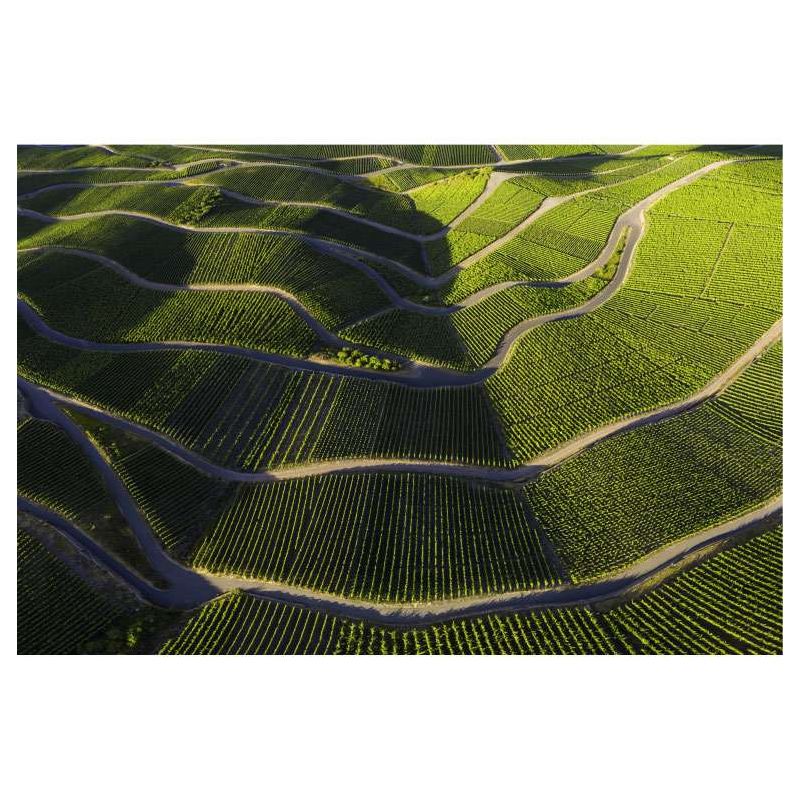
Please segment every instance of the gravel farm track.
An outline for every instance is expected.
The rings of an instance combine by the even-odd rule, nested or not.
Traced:
[[[482,383],[502,365],[520,337],[529,331],[544,324],[583,315],[598,308],[615,294],[625,281],[635,249],[645,229],[645,211],[668,194],[731,162],[724,160],[709,164],[663,187],[620,215],[605,246],[597,258],[577,272],[560,281],[558,285],[574,282],[590,276],[610,258],[624,229],[630,229],[615,277],[601,291],[579,306],[526,320],[507,332],[492,358],[476,370],[465,372],[425,364],[359,345],[363,352],[391,358],[407,367],[399,372],[385,374],[374,371],[294,358],[241,347],[194,342],[108,343],[91,342],[67,336],[51,329],[22,301],[18,302],[19,310],[40,333],[67,346],[116,352],[189,348],[214,350],[309,371],[351,375],[357,374],[368,379],[389,381],[424,388],[434,388]],[[271,293],[284,298],[325,344],[335,348],[353,344],[330,332],[291,294],[277,288],[234,284],[172,285],[147,281],[111,259],[82,250],[63,248],[66,252],[89,257],[113,270],[133,284],[164,291],[207,289],[259,291]],[[255,228],[208,228],[171,224],[153,216],[134,212],[112,211],[88,212],[76,215],[52,217],[21,208],[18,213],[50,221],[114,215],[142,218],[168,228],[198,232],[288,234],[284,231],[267,231]],[[510,232],[464,262],[496,248],[554,206],[580,194],[546,199],[540,208]],[[435,314],[448,313],[466,305],[471,305],[496,292],[514,285],[543,285],[535,282],[505,282],[477,292],[460,305],[436,309]]]
[[[155,444],[208,475],[236,482],[265,482],[340,472],[411,471],[441,474],[511,485],[531,480],[541,472],[613,435],[684,413],[722,392],[758,355],[783,336],[780,319],[742,355],[697,392],[677,402],[607,424],[540,455],[535,462],[508,469],[435,462],[377,459],[325,462],[253,474],[220,467],[160,433],[18,377],[18,386],[32,415],[53,422],[67,433],[98,471],[105,486],[156,572],[163,578],[168,588],[157,588],[106,551],[77,526],[48,509],[18,496],[18,508],[51,524],[83,552],[122,581],[143,600],[162,607],[190,609],[236,588],[262,597],[365,621],[408,626],[486,614],[599,603],[623,596],[670,568],[689,562],[711,545],[738,537],[783,514],[781,494],[743,514],[687,536],[605,579],[579,584],[562,584],[554,588],[455,598],[416,604],[379,603],[336,596],[295,586],[194,571],[168,556],[115,471],[81,428],[59,408],[73,408]],[[384,277],[358,259],[365,257],[393,267],[425,289],[441,287],[461,269],[495,251],[548,210],[572,198],[598,189],[548,199],[514,229],[436,278],[422,274],[401,263],[345,245],[282,230],[174,225],[149,215],[122,211],[102,211],[52,218],[18,207],[18,213],[48,220],[114,215],[139,217],[164,227],[210,233],[240,232],[294,236],[362,270],[383,289],[392,306],[427,314],[449,314],[514,285],[561,286],[588,277],[609,260],[625,228],[629,233],[615,276],[603,289],[580,306],[524,321],[507,332],[493,357],[474,372],[465,373],[386,355],[402,363],[405,369],[387,374],[317,361],[291,358],[238,347],[194,342],[100,343],[77,339],[51,329],[26,302],[18,298],[18,313],[39,333],[53,341],[81,349],[117,352],[195,348],[214,350],[304,370],[395,382],[422,388],[457,386],[481,383],[502,366],[520,337],[537,326],[590,313],[609,300],[625,281],[639,240],[646,229],[645,211],[667,194],[738,158],[711,163],[661,188],[619,216],[599,257],[577,272],[555,283],[506,282],[478,291],[457,305],[431,307],[402,298]],[[196,290],[269,292],[286,300],[326,346],[338,347],[351,344],[325,328],[293,295],[276,287],[247,284],[166,285],[145,279],[113,260],[83,249],[44,247],[38,250],[58,250],[89,258],[122,276],[132,284],[159,291]],[[443,237],[452,227],[475,211],[503,181],[520,173],[493,173],[481,195],[451,223],[432,235],[416,235],[325,206],[327,210],[420,242]],[[20,200],[57,188],[86,185],[75,182],[48,187],[20,196]],[[251,166],[266,162],[235,162],[235,151],[219,151],[227,162]],[[270,204],[225,191],[238,199],[259,204]],[[399,162],[381,173],[409,166]],[[184,185],[185,181],[162,181],[166,185]],[[517,163],[502,160],[486,167]]]

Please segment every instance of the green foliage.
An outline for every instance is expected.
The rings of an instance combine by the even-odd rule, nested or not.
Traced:
[[[17,430],[17,492],[19,496],[49,509],[71,521],[114,556],[156,584],[159,579],[140,547],[136,538],[106,492],[99,475],[75,442],[54,424],[30,417],[19,423]]]
[[[190,225],[196,225],[211,212],[222,204],[224,199],[220,190],[216,189],[201,190],[192,192],[189,198],[180,205],[170,214],[169,219],[177,224]]]
[[[359,473],[240,485],[236,497],[196,547],[191,565],[202,570],[260,578],[319,590],[341,596],[409,602],[554,585],[556,576],[548,561],[540,539],[528,521],[523,503],[515,492],[442,476],[417,474]]]
[[[742,379],[746,387],[748,426],[733,420],[730,409],[739,405],[742,390],[737,386],[696,410],[659,423],[638,428],[603,441],[543,474],[525,489],[536,515],[574,580],[586,580],[614,572],[683,537],[763,503],[782,490],[782,452],[779,435],[766,441],[760,433],[772,423],[780,429],[781,393],[768,391],[754,398],[752,375]],[[746,371],[763,371],[763,364]],[[773,381],[780,383],[779,372]]]
[[[368,355],[363,353],[358,349],[347,347],[343,347],[335,353],[336,360],[342,363],[357,367],[383,371],[395,371],[400,369],[401,364],[388,358],[379,358],[373,355]]]
[[[782,653],[782,528],[777,528],[733,549],[726,550],[638,599],[601,614],[586,607],[555,608],[536,612],[503,615],[493,614],[427,625],[397,627],[369,623],[258,598],[236,591],[206,604],[188,620],[184,628],[161,648],[163,654],[615,654],[650,654]]]
[[[28,533],[18,529],[17,536],[17,654],[68,654],[82,651],[88,643],[126,613],[126,608],[118,602],[89,586]]]

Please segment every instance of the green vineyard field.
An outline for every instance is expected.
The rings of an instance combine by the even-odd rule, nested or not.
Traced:
[[[601,613],[580,607],[505,616],[493,614],[426,626],[396,627],[363,622],[257,598],[244,593],[230,594],[203,607],[176,637],[163,644],[162,654],[438,654],[590,654],[781,653],[782,601],[781,595],[782,529],[777,529],[714,557],[641,598]]]
[[[157,652],[181,654],[604,654],[782,653],[783,331],[783,149],[777,145],[132,144],[17,146],[17,320],[20,652]],[[134,588],[143,608],[123,609],[56,546],[62,539]],[[38,514],[52,525],[51,542],[29,523]]]

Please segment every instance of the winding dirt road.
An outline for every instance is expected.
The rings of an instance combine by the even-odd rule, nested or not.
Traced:
[[[615,275],[608,285],[582,305],[523,321],[506,333],[491,359],[476,370],[465,372],[421,363],[387,352],[359,345],[364,352],[379,357],[388,357],[410,367],[397,373],[377,373],[363,369],[356,373],[372,378],[426,388],[469,385],[483,382],[502,366],[521,337],[531,330],[544,324],[583,315],[596,309],[616,293],[625,280],[637,245],[645,230],[645,211],[668,194],[697,180],[704,175],[730,162],[717,160],[661,188],[620,215],[604,248],[596,259],[570,277],[570,281],[579,280],[590,275],[610,258],[623,231],[628,229],[627,241]],[[351,368],[319,363],[237,346],[197,342],[170,341],[146,343],[102,343],[79,339],[53,330],[22,301],[18,301],[18,307],[30,324],[49,338],[69,346],[117,352],[185,348],[212,350],[282,365],[335,374],[354,374]],[[290,298],[293,306],[311,326],[325,344],[337,348],[353,344],[330,332],[310,314],[293,295],[277,289],[286,300]],[[214,232],[255,231],[260,229],[200,228],[176,225],[136,212],[124,212],[126,216],[142,217],[167,228]],[[98,260],[126,277],[133,274],[116,262],[103,258]],[[57,218],[67,219],[118,214],[123,212],[106,211]],[[21,210],[28,214],[50,218],[31,211]],[[489,286],[480,299],[490,296]]]
[[[488,467],[438,461],[376,458],[319,462],[263,472],[246,472],[223,467],[208,460],[162,433],[110,413],[102,408],[30,382],[21,377],[17,378],[18,388],[39,416],[48,414],[53,401],[80,411],[94,418],[127,431],[161,447],[205,474],[225,480],[240,482],[268,482],[335,473],[358,472],[414,471],[501,483],[523,483],[601,441],[630,429],[658,422],[684,413],[719,394],[737,378],[753,361],[782,336],[782,320],[779,320],[725,370],[692,395],[674,403],[620,419],[594,429],[541,454],[533,461],[514,468]],[[50,421],[59,421],[57,416]]]
[[[18,378],[18,384],[36,415],[55,422],[72,437],[99,472],[105,485],[152,564],[170,586],[159,590],[112,557],[76,526],[48,510],[19,497],[18,507],[49,521],[79,547],[133,588],[144,599],[162,606],[192,608],[231,589],[242,589],[261,596],[352,618],[398,625],[412,625],[484,614],[595,603],[621,596],[668,566],[679,564],[707,545],[735,536],[782,513],[782,495],[735,518],[696,532],[603,580],[577,586],[568,584],[549,589],[450,599],[422,604],[396,604],[359,601],[272,582],[196,573],[167,556],[118,476],[78,425],[59,410],[56,403],[69,406],[154,442],[205,473],[237,482],[271,481],[344,471],[424,471],[505,483],[525,482],[548,468],[616,433],[683,413],[722,391],[761,353],[782,335],[782,321],[778,321],[732,364],[700,390],[682,401],[605,425],[541,455],[535,462],[512,469],[484,468],[437,462],[371,459],[309,465],[262,473],[244,473],[216,466],[163,435],[94,407]],[[508,332],[494,357],[478,372],[444,381],[447,371],[415,365],[405,377],[360,371],[359,376],[374,380],[398,380],[420,386],[435,385],[452,386],[481,381],[499,367],[520,337],[534,326],[592,311],[613,295],[624,281],[637,244],[644,230],[644,211],[669,192],[730,161],[719,161],[704,167],[666,186],[620,216],[600,257],[564,281],[569,282],[587,277],[610,256],[624,227],[631,229],[616,275],[606,288],[580,307],[526,321]],[[180,342],[151,345],[102,344],[73,339],[48,328],[26,303],[19,301],[20,313],[39,331],[56,341],[92,350],[187,348],[197,346],[241,354],[241,348]],[[180,289],[240,291],[239,285],[197,285],[180,287],[148,281],[109,259],[93,254],[94,259],[119,273],[135,284],[164,291]],[[64,219],[122,213],[141,217],[169,227],[208,232],[250,232],[291,235],[284,231],[240,228],[197,228],[171,225],[149,215],[111,211],[75,215]],[[290,367],[352,375],[357,371],[351,368],[285,359]],[[268,291],[284,297],[311,324],[321,326],[293,296],[275,287],[248,286],[247,291]],[[479,291],[469,299],[474,302],[517,283],[511,282]],[[337,247],[326,241],[300,236],[332,254]],[[547,210],[541,208],[513,230],[513,236]],[[352,260],[355,253],[381,262],[378,256],[344,246]],[[255,351],[253,357],[281,364],[281,358]],[[334,346],[344,342],[322,327],[323,332]],[[453,271],[475,262],[479,253],[453,267]],[[435,313],[452,313],[464,304],[449,307]],[[488,247],[495,249],[509,239],[503,237]],[[441,285],[447,280],[440,276],[430,285]],[[556,199],[562,203],[573,196]]]
[[[550,588],[453,598],[425,603],[386,603],[365,601],[331,595],[311,589],[272,582],[196,572],[179,563],[166,554],[119,477],[78,425],[57,408],[54,397],[44,390],[38,389],[28,395],[32,414],[58,424],[76,443],[98,471],[106,489],[125,519],[151,564],[167,583],[167,589],[156,588],[107,552],[78,527],[50,510],[18,496],[18,508],[47,521],[90,557],[124,582],[145,601],[164,607],[190,609],[233,589],[242,589],[261,597],[372,622],[409,626],[492,613],[524,612],[547,608],[592,604],[622,596],[669,566],[678,565],[709,544],[726,540],[774,518],[782,512],[782,496],[778,496],[734,518],[693,533],[653,553],[607,578],[578,585],[566,583]]]
[[[778,519],[782,513],[782,496],[776,496],[766,503],[724,523],[696,532],[654,553],[607,579],[578,585],[565,583],[552,588],[463,597],[416,603],[376,602],[337,596],[298,586],[194,571],[180,564],[162,552],[156,561],[169,585],[167,589],[156,589],[100,547],[77,526],[46,508],[18,497],[18,508],[48,522],[96,562],[126,583],[143,600],[162,607],[191,609],[216,597],[236,589],[267,599],[308,608],[317,611],[380,624],[409,627],[494,613],[521,613],[552,608],[590,605],[622,597],[669,567],[677,566],[708,546],[738,536],[769,521]],[[153,546],[160,548],[153,536]]]

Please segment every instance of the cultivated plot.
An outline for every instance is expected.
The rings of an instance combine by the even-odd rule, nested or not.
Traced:
[[[782,149],[775,145],[118,145],[18,147],[18,652],[25,653],[301,654],[661,654],[782,653]]]

